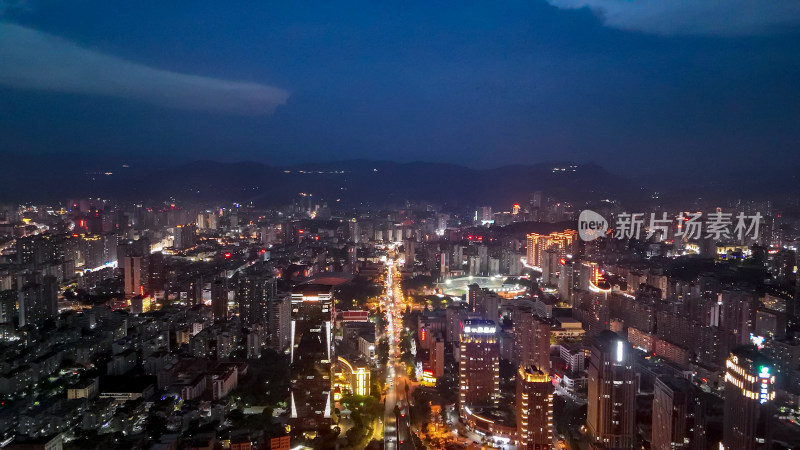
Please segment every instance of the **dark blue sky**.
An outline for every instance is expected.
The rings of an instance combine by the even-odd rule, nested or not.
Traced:
[[[751,168],[755,162],[771,168],[800,163],[800,3],[795,0],[754,1],[534,0],[503,2],[374,2],[4,1],[0,0],[0,153],[41,155],[62,154],[111,155],[138,160],[254,160],[280,164],[357,158],[454,162],[476,167],[555,160],[593,161],[623,169],[684,168],[691,170]]]

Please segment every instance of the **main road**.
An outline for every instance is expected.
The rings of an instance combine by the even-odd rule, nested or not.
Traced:
[[[382,299],[383,306],[386,316],[387,329],[385,331],[389,344],[389,359],[387,363],[387,372],[384,421],[384,449],[389,450],[400,450],[413,449],[414,445],[410,435],[408,403],[405,392],[406,378],[406,369],[400,358],[399,338],[402,327],[402,295],[398,295],[400,287],[395,274],[394,261],[387,261],[386,282],[386,293]]]

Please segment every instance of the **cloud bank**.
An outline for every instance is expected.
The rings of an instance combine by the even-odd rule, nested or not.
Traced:
[[[36,30],[5,22],[0,23],[0,85],[12,88],[107,96],[131,99],[166,107],[189,110],[212,111],[253,115],[272,113],[276,107],[285,103],[289,95],[286,90],[256,83],[225,80],[173,72],[154,68],[83,48],[71,42]]]
[[[783,32],[800,25],[800,0],[547,0],[551,5],[564,9],[574,9],[589,8],[599,16],[605,25],[618,29],[664,35],[703,35],[736,36]]]

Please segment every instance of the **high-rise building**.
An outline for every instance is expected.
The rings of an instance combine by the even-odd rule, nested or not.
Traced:
[[[121,265],[124,275],[124,292],[126,297],[129,298],[140,294],[143,287],[142,278],[142,257],[138,256],[123,256]]]
[[[237,294],[237,300],[241,322],[245,326],[266,325],[268,318],[268,302],[276,297],[276,279],[270,275],[260,274],[249,274],[240,279]]]
[[[543,265],[544,252],[549,249],[556,249],[559,257],[565,257],[573,252],[573,248],[577,235],[577,231],[573,230],[566,230],[562,232],[553,232],[548,235],[544,235],[536,233],[531,233],[527,235],[527,261],[528,265],[541,268]]]
[[[487,224],[493,222],[492,211],[492,206],[482,206],[476,211],[475,216],[475,221],[479,224]]]
[[[164,258],[164,254],[160,252],[150,254],[147,266],[148,271],[147,284],[147,292],[152,294],[153,293],[164,290],[165,284],[165,278],[164,274],[165,270]]]
[[[705,448],[705,431],[704,414],[702,408],[702,392],[686,379],[668,376],[657,377],[654,388],[651,450],[664,450]]]
[[[17,298],[18,296],[17,292],[13,290],[2,290],[0,293],[0,340],[4,340],[13,335],[14,333],[14,320],[16,313]]]
[[[410,239],[406,239],[403,244],[404,246],[404,254],[405,264],[408,268],[414,265],[416,258],[416,241],[412,238]]]
[[[530,202],[531,208],[537,208],[535,209],[541,208],[543,204],[542,201],[542,191],[534,191],[531,195]]]
[[[326,285],[309,284],[296,286],[291,295],[290,390],[290,422],[294,430],[310,430],[327,429],[331,423],[331,396],[333,379],[332,362],[335,358],[333,341],[332,326],[335,315],[332,288]]]
[[[119,258],[119,266],[123,271],[124,292],[127,299],[137,295],[141,295],[144,291],[148,293],[155,292],[149,290],[150,268],[150,240],[144,237],[134,240],[128,240],[120,241],[117,246],[117,254]],[[159,255],[161,259],[156,258],[158,262],[163,263],[163,255]],[[160,287],[163,288],[163,276],[162,281]]]
[[[272,349],[278,352],[285,352],[289,350],[291,335],[290,337],[291,312],[292,308],[290,295],[279,295],[269,303],[269,319],[270,345]]]
[[[488,247],[484,245],[477,245],[477,255],[479,259],[479,272],[483,275],[489,275],[489,264]]]
[[[495,321],[479,319],[465,319],[463,323],[460,339],[459,364],[459,402],[463,412],[463,408],[469,406],[495,406],[499,396],[499,356],[500,350]]]
[[[359,227],[359,224],[355,218],[348,221],[348,241],[354,243],[359,243],[361,240],[361,235]]]
[[[772,372],[772,362],[760,353],[754,345],[740,346],[733,350],[726,362],[725,384],[724,393],[725,398],[722,448],[742,450],[767,449],[771,448],[770,424],[775,396],[775,376]]]
[[[444,375],[444,367],[445,343],[441,335],[436,337],[432,338],[432,343],[430,347],[430,364],[434,377],[438,378]]]
[[[63,240],[59,237],[47,234],[39,234],[30,236],[22,237],[16,240],[16,253],[17,263],[21,265],[39,265],[50,261],[59,260],[64,258],[64,251]]]
[[[476,307],[477,299],[480,294],[481,290],[480,286],[476,282],[467,286],[467,302],[470,311],[474,312]]]
[[[197,227],[195,223],[190,224],[177,225],[175,229],[173,247],[180,250],[191,248],[195,245],[196,239]]]
[[[460,306],[451,305],[446,308],[445,315],[445,319],[446,323],[445,327],[445,341],[449,343],[455,343],[459,342],[461,329],[462,321],[467,318],[469,311]]]
[[[211,298],[212,312],[214,320],[219,322],[223,322],[227,320],[228,308],[228,298],[227,279],[218,278],[211,284]]]
[[[500,314],[500,306],[502,299],[497,293],[485,288],[473,288],[477,286],[477,284],[473,284],[468,287],[468,289],[474,312],[483,318],[494,321],[496,323],[498,322]]]
[[[592,445],[596,448],[633,449],[636,443],[635,408],[636,381],[631,352],[630,344],[614,332],[605,329],[597,337],[591,347],[591,353],[588,371],[588,396],[587,427]]]
[[[546,320],[534,314],[531,309],[522,307],[514,311],[512,316],[513,322],[513,331],[515,346],[515,360],[522,367],[533,365],[546,373],[550,371],[550,352],[551,324]]]
[[[40,283],[30,283],[24,286],[18,293],[19,317],[19,326],[37,329],[41,328],[46,320],[55,318],[58,314],[58,292],[59,286],[56,278],[52,276],[45,276]]]
[[[723,331],[730,336],[731,341],[738,345],[743,345],[749,343],[750,335],[755,329],[757,307],[759,304],[759,295],[752,291],[736,288],[732,289],[727,289],[718,294],[718,301],[721,305],[720,321],[719,326]]]
[[[553,448],[553,394],[554,388],[550,376],[546,373],[532,366],[520,366],[517,371],[516,384],[516,412],[517,432],[520,448],[526,449],[545,450]]]

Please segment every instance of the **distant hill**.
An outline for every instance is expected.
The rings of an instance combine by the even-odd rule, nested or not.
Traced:
[[[353,160],[348,161],[306,164],[286,167],[271,166],[256,162],[225,163],[210,161],[199,161],[157,169],[115,166],[86,169],[85,165],[70,166],[69,160],[57,168],[22,169],[9,171],[4,184],[9,187],[0,193],[4,201],[63,201],[67,198],[91,195],[127,200],[165,199],[171,196],[179,200],[252,202],[264,205],[285,203],[303,191],[330,203],[340,199],[342,203],[367,202],[379,205],[410,200],[424,200],[455,205],[468,204],[509,205],[515,202],[527,202],[531,192],[538,190],[568,201],[583,201],[611,198],[629,200],[637,197],[638,187],[595,164],[553,163],[508,166],[478,170],[457,165],[421,162],[399,163],[384,161]]]
[[[541,190],[547,195],[581,205],[607,198],[619,200],[630,206],[646,201],[651,192],[643,188],[647,181],[634,182],[612,173],[596,163],[554,162],[475,169],[453,164],[421,162],[401,163],[385,161],[359,160],[311,163],[292,166],[277,166],[254,162],[229,163],[204,161],[159,166],[147,161],[126,160],[126,168],[120,160],[112,162],[69,156],[39,160],[32,157],[0,155],[4,163],[0,202],[63,202],[72,197],[98,196],[122,200],[164,200],[170,198],[200,202],[223,201],[253,202],[258,205],[283,205],[303,191],[334,205],[338,198],[345,205],[368,203],[378,206],[422,200],[445,204],[452,207],[486,205],[507,207],[515,202],[526,203],[532,191]],[[797,169],[787,168],[779,174],[754,170],[745,176],[728,176],[682,181],[659,189],[662,204],[685,204],[699,197],[708,199],[767,198],[788,205],[797,204],[800,188]]]

